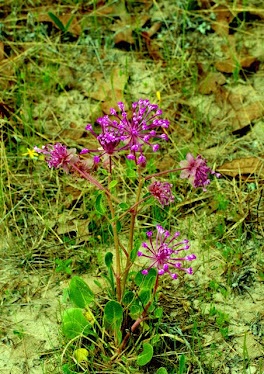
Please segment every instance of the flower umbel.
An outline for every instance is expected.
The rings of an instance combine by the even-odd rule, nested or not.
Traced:
[[[80,152],[81,154],[93,152],[99,152],[99,155],[94,156],[94,162],[97,163],[100,161],[101,157],[105,155],[105,154],[112,155],[116,152],[125,148],[117,148],[122,138],[120,131],[114,129],[109,126],[108,121],[108,115],[102,118],[98,118],[97,122],[101,125],[102,133],[97,136],[93,129],[91,124],[87,125],[85,129],[91,132],[98,141],[102,149],[93,150],[85,148]]]
[[[181,250],[189,250],[189,245],[183,245],[190,242],[186,239],[183,240],[173,245],[172,246],[172,242],[181,234],[177,231],[171,239],[170,239],[168,243],[165,243],[166,240],[170,235],[169,231],[167,231],[161,226],[157,224],[157,234],[155,243],[153,243],[152,238],[153,232],[150,231],[146,233],[149,238],[150,244],[149,246],[146,242],[142,243],[142,247],[147,249],[150,254],[148,255],[143,254],[141,251],[138,251],[137,256],[149,258],[152,263],[147,269],[142,270],[142,274],[146,275],[151,267],[156,267],[159,275],[163,275],[166,272],[170,274],[173,279],[177,279],[177,273],[171,273],[169,269],[171,267],[184,271],[189,274],[192,274],[192,268],[182,268],[182,261],[193,261],[197,257],[193,254],[182,257],[177,256]],[[180,248],[176,247],[183,246]],[[175,256],[177,257],[170,257]]]
[[[203,187],[204,192],[207,189],[204,187],[210,184],[209,174],[215,175],[218,179],[221,175],[220,174],[213,171],[208,167],[207,166],[207,160],[202,158],[199,154],[195,160],[194,156],[190,153],[189,152],[186,156],[186,160],[181,161],[180,164],[181,168],[183,169],[180,175],[180,178],[185,179],[185,178],[189,179],[190,183],[196,188],[199,187]]]
[[[157,105],[151,105],[149,101],[140,99],[139,101],[132,104],[133,113],[131,119],[129,119],[123,102],[119,102],[118,106],[121,112],[121,116],[112,108],[110,108],[110,113],[117,119],[111,120],[108,115],[98,119],[97,122],[101,124],[102,132],[98,137],[93,130],[90,124],[86,127],[97,139],[103,149],[102,153],[99,149],[94,151],[101,152],[100,156],[95,156],[95,162],[99,162],[101,156],[105,153],[112,155],[115,151],[129,150],[130,152],[126,158],[135,160],[137,164],[145,165],[146,159],[143,153],[143,146],[146,145],[151,146],[154,152],[158,150],[159,145],[150,143],[150,138],[158,138],[168,140],[167,134],[163,133],[159,135],[156,130],[160,128],[169,128],[169,121],[165,119],[158,119],[162,112]],[[84,149],[80,152],[83,153],[92,152],[92,150]],[[125,145],[119,148],[117,148],[121,140]],[[138,158],[136,152],[140,152]]]
[[[162,206],[169,205],[169,204],[174,202],[174,198],[175,198],[172,194],[171,187],[172,189],[173,185],[167,182],[155,181],[148,187],[149,192],[153,195],[155,199],[159,201]]]
[[[66,146],[61,144],[62,143],[57,143],[53,145],[52,144],[48,144],[42,147],[41,149],[35,146],[34,148],[35,152],[44,154],[46,156],[45,160],[47,161],[49,167],[59,168],[62,167],[66,173],[69,173],[70,164],[74,164],[78,162],[79,158],[76,154],[76,149],[70,149],[68,150]]]
[[[51,169],[52,167],[57,168],[62,168],[67,174],[71,171],[79,177],[83,177],[78,171],[89,173],[91,171],[92,167],[90,160],[80,160],[79,156],[76,153],[76,148],[69,149],[64,145],[60,143],[55,143],[54,145],[50,144],[41,147],[43,148],[34,147],[35,152],[44,154],[46,156],[45,159]]]

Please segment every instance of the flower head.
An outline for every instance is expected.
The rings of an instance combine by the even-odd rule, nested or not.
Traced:
[[[111,155],[115,152],[122,150],[122,148],[118,148],[118,146],[122,138],[122,133],[121,135],[120,131],[114,129],[109,126],[108,121],[108,116],[104,116],[103,118],[98,118],[97,122],[101,124],[102,132],[102,133],[97,136],[92,127],[90,124],[86,126],[86,130],[90,131],[96,138],[101,146],[100,149],[94,150],[92,150],[85,148],[80,152],[81,154],[93,152],[99,152],[99,155],[94,156],[94,162],[97,163],[100,161],[101,157],[105,155],[106,154]]]
[[[35,146],[34,148],[35,152],[44,154],[46,156],[45,160],[47,161],[49,167],[59,168],[62,167],[66,173],[69,173],[69,170],[70,164],[73,164],[80,160],[79,159],[79,158],[76,154],[76,149],[70,149],[68,150],[66,146],[61,144],[62,143],[57,143],[53,145],[52,144],[48,144],[42,147],[41,149]]]
[[[169,128],[169,121],[167,120],[157,118],[162,114],[157,105],[151,105],[148,100],[140,100],[132,104],[133,113],[131,119],[129,119],[123,102],[119,102],[118,106],[121,112],[120,116],[113,108],[110,108],[110,114],[116,118],[113,120],[106,115],[96,121],[101,124],[102,132],[99,136],[97,136],[90,125],[86,127],[97,139],[104,151],[96,150],[97,152],[101,152],[101,155],[94,160],[98,162],[101,156],[106,153],[110,155],[117,151],[125,150],[129,150],[127,157],[129,159],[135,160],[137,164],[144,165],[146,161],[143,151],[144,144],[145,145],[151,146],[154,152],[158,150],[159,146],[158,144],[153,144],[149,141],[153,138],[159,138],[164,140],[168,140],[166,133],[157,134],[157,128]],[[124,146],[117,148],[122,140],[124,142]],[[93,150],[85,149],[81,153],[91,152]],[[136,155],[138,151],[140,155]]]
[[[183,179],[187,178],[193,186],[194,187],[203,187],[204,192],[207,189],[204,187],[210,184],[209,174],[215,175],[218,179],[221,175],[220,174],[213,171],[208,167],[207,166],[207,161],[206,159],[202,159],[201,155],[198,155],[196,159],[194,157],[191,153],[187,153],[186,160],[181,161],[180,164],[181,168],[183,169],[179,177]]]
[[[162,206],[169,205],[169,204],[174,202],[174,197],[172,194],[171,187],[173,187],[173,185],[167,182],[155,181],[148,187],[149,192],[153,195],[155,199],[159,201]]]
[[[179,270],[182,270],[189,274],[192,274],[192,268],[182,268],[182,261],[193,261],[197,257],[193,254],[182,257],[178,256],[180,251],[189,249],[189,245],[184,245],[190,242],[186,239],[182,240],[182,241],[172,245],[172,242],[181,234],[177,231],[172,238],[166,243],[167,239],[170,235],[169,231],[167,231],[161,226],[157,224],[157,234],[155,242],[153,244],[152,237],[152,232],[148,232],[147,235],[149,238],[150,246],[146,243],[142,243],[142,247],[149,251],[149,255],[145,255],[142,251],[138,251],[137,255],[141,257],[146,257],[152,262],[150,266],[146,269],[142,270],[142,274],[148,274],[149,268],[156,267],[159,275],[163,275],[166,272],[170,274],[173,279],[177,279],[177,273],[171,273],[170,268],[173,267]],[[177,247],[182,246],[181,249]]]

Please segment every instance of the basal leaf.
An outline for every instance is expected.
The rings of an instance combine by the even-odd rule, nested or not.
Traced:
[[[155,374],[168,374],[167,370],[165,369],[167,368],[161,367],[160,367]]]
[[[77,307],[82,308],[88,308],[90,304],[94,299],[94,294],[87,284],[80,278],[80,277],[77,276],[73,277],[70,283],[69,290],[69,295],[70,299]]]
[[[67,338],[72,339],[82,334],[83,335],[95,335],[95,334],[92,330],[92,326],[87,320],[84,316],[82,312],[82,309],[76,308],[72,308],[67,310],[63,313],[62,324],[62,330],[64,334]]]
[[[123,309],[119,302],[112,300],[105,305],[104,316],[105,319],[108,324],[112,325],[112,326],[115,330],[119,328],[120,328],[123,318]]]
[[[151,344],[147,343],[145,344],[143,344],[143,350],[139,355],[137,358],[137,363],[139,366],[143,366],[147,364],[152,359],[153,355],[153,348]]]

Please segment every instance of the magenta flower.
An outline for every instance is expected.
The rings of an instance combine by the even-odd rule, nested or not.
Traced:
[[[150,246],[146,243],[142,243],[142,247],[147,249],[150,254],[146,255],[140,251],[136,254],[141,257],[145,257],[149,259],[152,263],[148,268],[141,271],[144,275],[148,274],[149,268],[156,267],[159,275],[163,275],[166,272],[170,274],[173,279],[177,279],[177,273],[171,273],[169,269],[171,267],[184,271],[189,274],[193,272],[191,267],[187,268],[182,268],[182,261],[193,261],[197,257],[193,254],[182,257],[177,256],[180,251],[189,249],[189,245],[185,245],[181,248],[175,248],[187,243],[190,242],[186,239],[173,245],[172,246],[172,242],[181,234],[177,231],[167,244],[165,243],[166,239],[170,236],[170,233],[161,226],[157,224],[157,234],[155,243],[152,242],[152,238],[153,232],[148,232],[146,233],[149,238]],[[175,256],[177,257],[170,257]]]
[[[118,102],[118,106],[121,112],[121,116],[112,108],[110,108],[110,113],[118,120],[111,120],[107,115],[97,120],[101,125],[102,129],[102,134],[97,137],[90,124],[86,127],[97,139],[104,151],[96,150],[97,152],[101,152],[101,155],[95,157],[95,162],[99,161],[101,156],[106,153],[110,155],[117,151],[125,150],[129,150],[130,152],[127,156],[128,159],[133,159],[138,164],[144,165],[146,161],[143,151],[144,144],[145,145],[151,146],[154,152],[158,150],[159,146],[158,144],[152,144],[149,139],[158,138],[168,140],[167,134],[163,133],[159,135],[157,133],[157,128],[169,128],[169,121],[167,120],[157,118],[162,114],[157,105],[151,105],[148,100],[140,100],[132,104],[133,113],[131,119],[128,119],[128,115],[125,111],[125,107],[123,102]],[[124,141],[124,146],[117,148],[120,141]],[[91,152],[93,150],[85,149],[80,152],[83,153]],[[139,156],[137,157],[137,152],[139,152]],[[150,113],[154,111],[156,113]]]
[[[167,182],[154,181],[148,188],[149,192],[153,195],[155,199],[159,201],[162,206],[169,205],[170,203],[174,203],[174,201],[175,197],[172,194],[171,187],[173,187],[173,185]]]
[[[76,154],[76,149],[70,149],[68,150],[66,146],[61,144],[62,143],[57,143],[54,145],[50,144],[44,145],[41,149],[36,146],[34,148],[35,152],[44,154],[46,156],[45,160],[47,161],[49,167],[60,168],[62,167],[66,173],[69,173],[69,168],[70,164],[73,164],[79,161],[79,157]]]
[[[89,173],[92,168],[91,160],[80,160],[79,156],[75,154],[77,153],[75,148],[68,150],[66,146],[59,143],[54,144],[56,145],[49,144],[41,147],[43,148],[34,147],[35,152],[44,154],[46,157],[45,159],[51,169],[53,167],[57,169],[62,168],[67,174],[70,172],[74,173],[77,177],[83,177],[82,173]]]
[[[122,138],[121,132],[110,127],[107,121],[108,116],[106,116],[102,118],[98,118],[97,122],[101,124],[102,132],[102,133],[97,136],[93,129],[92,130],[92,125],[90,124],[86,126],[86,130],[90,131],[96,138],[98,141],[101,147],[101,149],[93,150],[85,148],[79,153],[81,154],[93,152],[98,152],[101,154],[94,156],[94,162],[97,163],[99,162],[102,156],[106,154],[111,155],[118,151],[122,150],[126,147],[117,148]]]
[[[204,192],[207,189],[204,187],[210,184],[209,174],[215,175],[218,179],[221,175],[220,174],[213,171],[208,167],[207,166],[207,161],[206,159],[202,159],[201,155],[198,155],[196,159],[194,157],[191,153],[187,153],[186,160],[181,161],[180,164],[181,168],[183,169],[179,177],[183,179],[187,178],[193,186],[194,187],[203,187]]]

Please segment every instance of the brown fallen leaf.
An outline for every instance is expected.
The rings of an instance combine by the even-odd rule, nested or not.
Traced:
[[[76,17],[74,17],[71,22],[70,27],[69,25],[68,31],[72,33],[74,36],[78,36],[81,35],[82,30],[80,25]],[[37,20],[40,22],[49,22],[53,24],[56,28],[60,30],[60,29],[56,23],[50,18],[48,14],[40,14],[37,16]],[[56,15],[57,18],[61,21],[65,27],[73,15],[71,13],[58,16],[56,14],[56,11],[52,11],[52,13]]]
[[[263,177],[264,177],[264,158],[250,157],[246,158],[236,159],[230,162],[225,163],[216,169],[220,174],[229,176],[233,177],[240,176],[240,175],[246,177],[249,175],[253,176],[257,175]]]
[[[84,129],[83,128],[78,126],[76,123],[72,122],[71,122],[69,128],[63,130],[60,135],[63,139],[67,139],[76,140],[80,139],[84,133]]]
[[[245,57],[234,59],[236,58],[228,58],[224,60],[219,61],[214,64],[217,70],[221,72],[228,73],[233,73],[238,67],[240,71],[242,69],[257,71],[259,66],[260,62],[257,57],[251,56],[243,56]]]
[[[138,28],[142,28],[150,18],[150,16],[146,15],[141,15],[137,17],[132,16],[125,14],[121,15],[120,14],[121,20],[117,21],[112,29],[117,31],[114,37],[114,40],[115,44],[122,43],[120,42],[125,42],[129,44],[133,44],[136,42],[135,41],[133,37],[133,31]]]
[[[262,103],[258,101],[255,102],[245,106],[241,106],[234,114],[233,118],[231,119],[234,130],[232,131],[238,131],[236,130],[241,129],[246,126],[250,124],[252,121],[261,117],[264,115],[264,107]]]
[[[109,113],[109,108],[112,107],[116,110],[119,110],[116,102],[122,101],[126,104],[123,99],[123,95],[124,89],[128,79],[128,75],[123,73],[119,68],[115,68],[112,73],[112,75],[109,81],[105,81],[105,80],[101,74],[97,75],[97,82],[96,87],[99,87],[97,91],[90,91],[85,94],[90,97],[94,99],[102,102],[101,107],[104,113]]]
[[[199,92],[203,94],[208,94],[215,93],[217,90],[219,85],[221,85],[225,84],[226,80],[224,75],[218,72],[209,72],[202,80],[200,83],[199,88]]]
[[[213,21],[211,26],[214,31],[221,36],[225,36],[229,35],[229,25],[233,18],[234,18],[234,14],[230,11],[228,7],[224,5],[220,5],[211,10],[216,14],[216,18],[214,22]]]
[[[143,31],[141,34],[145,41],[149,54],[153,59],[154,60],[163,60],[162,55],[160,54],[158,45],[154,45],[154,44],[151,39],[148,33],[148,32]]]
[[[150,16],[145,14],[139,14],[135,16],[128,12],[123,2],[118,2],[113,8],[113,13],[120,18],[109,28],[113,31],[115,31],[114,40],[115,44],[123,43],[134,44],[135,42],[133,35],[133,31],[139,28],[142,28],[150,18]]]

